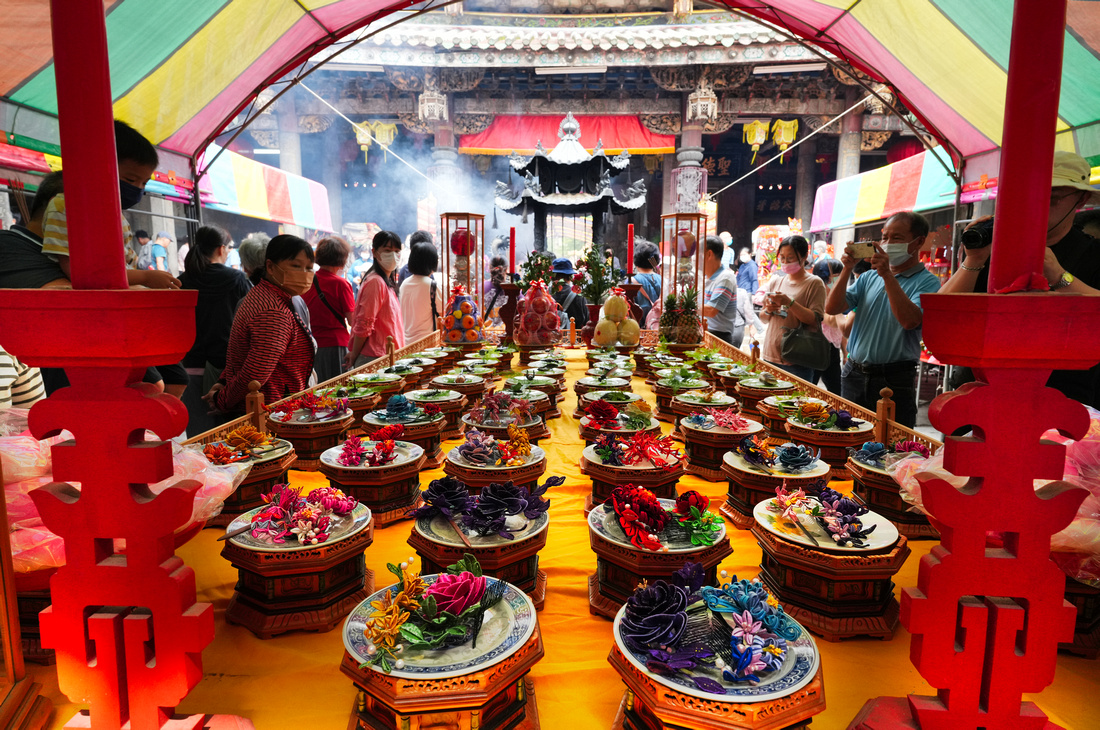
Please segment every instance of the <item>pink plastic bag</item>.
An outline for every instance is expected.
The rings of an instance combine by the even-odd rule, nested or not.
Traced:
[[[18,573],[26,573],[59,567],[65,564],[64,544],[62,539],[44,527],[17,528],[11,532],[10,537],[13,553],[14,570]]]
[[[225,499],[235,491],[250,471],[251,466],[247,464],[236,464],[216,465],[211,463],[202,452],[202,446],[182,446],[179,442],[172,441],[174,472],[172,477],[149,486],[153,494],[159,494],[171,486],[183,480],[194,480],[203,484],[194,494],[194,504],[191,517],[186,524],[177,529],[179,533],[197,522],[206,522],[221,512]]]

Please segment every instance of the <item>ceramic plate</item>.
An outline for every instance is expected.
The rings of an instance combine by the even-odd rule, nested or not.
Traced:
[[[611,541],[632,550],[641,550],[633,545],[620,526],[612,507],[605,503],[594,507],[588,516],[589,529]],[[686,531],[682,529],[676,521],[672,520],[659,536],[662,544],[668,547],[668,553],[685,553],[698,552],[707,549],[711,546],[692,545]],[[662,506],[668,511],[675,507],[675,499],[658,499]],[[724,524],[714,540],[715,544],[725,538],[726,532]]]
[[[658,468],[649,459],[645,459],[636,464],[621,467],[604,464],[595,452],[595,446],[591,445],[585,447],[582,453],[591,463],[614,469],[643,470],[650,470]],[[651,423],[656,419],[651,419]]]
[[[458,454],[457,447],[456,447],[447,452],[447,458],[452,462],[461,466],[469,468],[480,468],[492,470],[499,469],[518,468],[516,467],[481,467],[468,462]],[[531,453],[527,458],[526,464],[533,464],[546,457],[543,449],[537,446],[531,446]]]
[[[776,502],[773,498],[758,503],[754,508],[754,518],[765,529],[782,539],[808,547],[839,553],[857,553],[879,551],[889,548],[897,542],[899,534],[895,525],[879,514],[871,511],[861,517],[865,526],[875,526],[875,530],[866,538],[864,547],[846,547],[836,544],[825,530],[818,524],[817,520],[807,515],[801,516],[801,523],[817,541],[817,546],[790,520],[781,516],[778,511],[773,511],[768,508]]]
[[[331,516],[329,538],[324,544],[331,544],[351,536],[366,528],[372,517],[370,509],[365,505],[359,503],[349,516]],[[293,552],[316,548],[318,545],[302,545],[289,536],[283,545],[275,545],[260,541],[254,537],[247,531],[228,539],[234,544],[257,552]],[[235,518],[226,528],[226,532],[230,533],[250,523],[252,516],[265,508],[261,507],[249,511]]]
[[[339,412],[324,418],[314,419],[308,409],[299,409],[292,414],[291,418],[285,420],[273,418],[278,411],[274,411],[268,415],[268,418],[276,423],[296,425],[307,424],[318,424],[335,422],[343,419],[352,413],[350,410]]]
[[[673,395],[673,400],[685,403],[707,407],[712,407],[719,408],[728,407],[737,403],[737,399],[727,395],[720,397],[716,396],[709,401],[705,400],[703,396],[696,396],[683,394]]]
[[[281,458],[294,448],[290,442],[283,439],[273,437],[269,445],[271,448],[249,458],[232,463],[237,464],[248,464],[257,465],[266,463]],[[215,442],[225,445],[228,449],[234,449],[223,441]]]
[[[796,640],[787,642],[788,652],[783,664],[778,670],[763,677],[761,682],[755,685],[748,683],[727,683],[722,680],[721,672],[712,667],[696,672],[699,676],[705,676],[722,684],[726,691],[724,695],[707,692],[698,688],[684,672],[669,677],[652,674],[646,668],[647,652],[637,652],[629,648],[621,638],[620,625],[625,612],[625,605],[616,616],[614,624],[614,635],[617,646],[634,666],[653,681],[673,688],[680,693],[712,702],[751,703],[773,701],[794,693],[811,682],[819,667],[820,659],[814,640],[804,628]],[[693,629],[690,622],[687,631]]]
[[[808,429],[825,433],[868,433],[872,431],[874,427],[872,423],[868,421],[862,421],[856,428],[848,430],[842,430],[834,428],[826,429],[817,429],[807,424],[798,423],[793,417],[785,419],[790,423],[801,428]]]
[[[549,522],[548,514],[544,513],[533,520],[527,520],[522,514],[515,517],[526,522],[526,526],[518,530],[510,530],[515,538],[510,540],[496,534],[485,536],[473,534],[460,527],[473,547],[491,547],[517,544],[535,536],[547,529]],[[466,547],[455,531],[455,525],[441,514],[433,517],[417,517],[414,529],[423,536],[436,543],[457,547]]]
[[[405,393],[407,399],[412,400],[416,398],[416,402],[425,403],[444,403],[454,400],[459,400],[462,396],[462,394],[452,390],[446,389],[422,389],[420,390],[415,390]],[[426,395],[434,390],[447,394],[445,397],[440,397],[430,398]]]
[[[500,662],[520,649],[531,637],[537,624],[535,608],[526,594],[509,584],[501,601],[486,613],[476,649],[467,644],[443,650],[406,650],[400,655],[406,664],[403,670],[392,669],[389,675],[398,678],[432,680],[454,677],[475,672]],[[396,588],[395,584],[376,592],[352,610],[343,626],[343,639],[346,650],[361,664],[367,659],[365,628],[372,610],[370,603],[381,599],[383,594]],[[426,575],[422,578],[429,585],[435,582],[437,575]],[[497,579],[486,577],[487,584],[491,585]],[[371,666],[373,670],[381,673],[381,669]]]
[[[627,393],[623,391],[612,391],[602,390],[600,391],[593,391],[583,394],[582,398],[590,400],[606,400],[617,407],[624,406],[629,403],[642,400],[642,396],[632,393]],[[615,393],[614,399],[622,396],[626,396],[626,400],[608,400],[607,395],[611,393]]]
[[[350,467],[339,464],[338,458],[343,448],[342,444],[331,448],[322,453],[320,457],[321,462],[330,466],[343,469],[380,469],[403,464],[417,459],[424,453],[423,448],[416,444],[402,441],[395,441],[395,451],[397,455],[396,459],[388,464],[380,466],[370,466]],[[365,440],[361,442],[365,448],[369,450],[373,448],[374,442]]]
[[[629,381],[622,378],[609,378],[603,379],[590,376],[578,379],[577,383],[586,386],[624,386],[629,385]]]
[[[407,425],[433,423],[446,417],[442,414],[437,414],[433,417],[427,418],[423,412],[394,418],[385,417],[386,410],[368,412],[363,418],[363,422],[373,425],[381,426],[398,424]]]
[[[817,461],[813,469],[796,473],[786,472],[773,468],[766,470],[750,464],[738,453],[734,451],[727,451],[723,458],[724,462],[735,468],[748,472],[762,473],[785,478],[808,479],[826,477],[831,469],[828,463],[821,460]]]
[[[746,378],[739,381],[740,384],[748,388],[767,389],[780,389],[794,387],[794,384],[789,381],[777,380],[775,385],[768,385],[764,383],[757,378]]]
[[[777,407],[782,403],[785,410],[790,411],[791,408],[803,403],[814,403],[826,406],[830,406],[827,402],[814,398],[802,396],[781,395],[777,396],[768,396],[761,402],[770,406]]]
[[[509,415],[504,417],[508,419],[501,422],[486,424],[473,422],[468,412],[461,417],[462,422],[473,428],[479,429],[486,428],[507,428],[511,423],[515,423],[515,418]],[[520,429],[531,429],[536,427],[542,422],[540,417],[536,417],[522,424],[516,424]]]
[[[749,426],[748,430],[742,431],[735,431],[727,428],[716,426],[706,429],[697,426],[691,423],[685,418],[681,418],[680,424],[682,428],[686,428],[698,432],[715,434],[720,435],[732,435],[749,436],[763,431],[763,426],[759,422],[747,419]]]
[[[464,381],[457,380],[458,375],[448,374],[442,376],[438,376],[432,379],[431,383],[441,383],[446,385],[453,384],[463,384],[467,385],[480,383],[484,380],[481,376],[474,374],[463,374]]]
[[[401,376],[393,374],[377,373],[369,373],[371,374],[355,375],[348,377],[349,382],[364,384],[381,383],[391,383],[399,380]]]

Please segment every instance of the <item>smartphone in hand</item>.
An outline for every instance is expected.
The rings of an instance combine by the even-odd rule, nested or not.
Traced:
[[[855,260],[864,259],[872,257],[876,251],[873,243],[867,242],[855,242],[849,245],[850,254]]]

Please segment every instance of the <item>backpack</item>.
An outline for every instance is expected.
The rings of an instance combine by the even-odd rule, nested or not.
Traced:
[[[155,241],[151,240],[143,246],[138,244],[137,251],[136,268],[140,270],[149,270],[154,268],[153,245]]]

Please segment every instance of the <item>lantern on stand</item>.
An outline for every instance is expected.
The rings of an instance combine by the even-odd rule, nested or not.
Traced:
[[[442,237],[443,279],[449,298],[442,314],[444,320],[442,329],[444,344],[471,349],[480,349],[484,340],[484,324],[482,320],[483,290],[486,275],[485,256],[484,215],[469,213],[445,213],[440,216],[440,228]]]
[[[702,266],[703,242],[707,234],[707,216],[703,213],[674,213],[662,216],[662,281],[663,307],[659,325],[659,333],[669,345],[670,350],[683,352],[697,347],[702,341],[701,303],[704,283]]]

